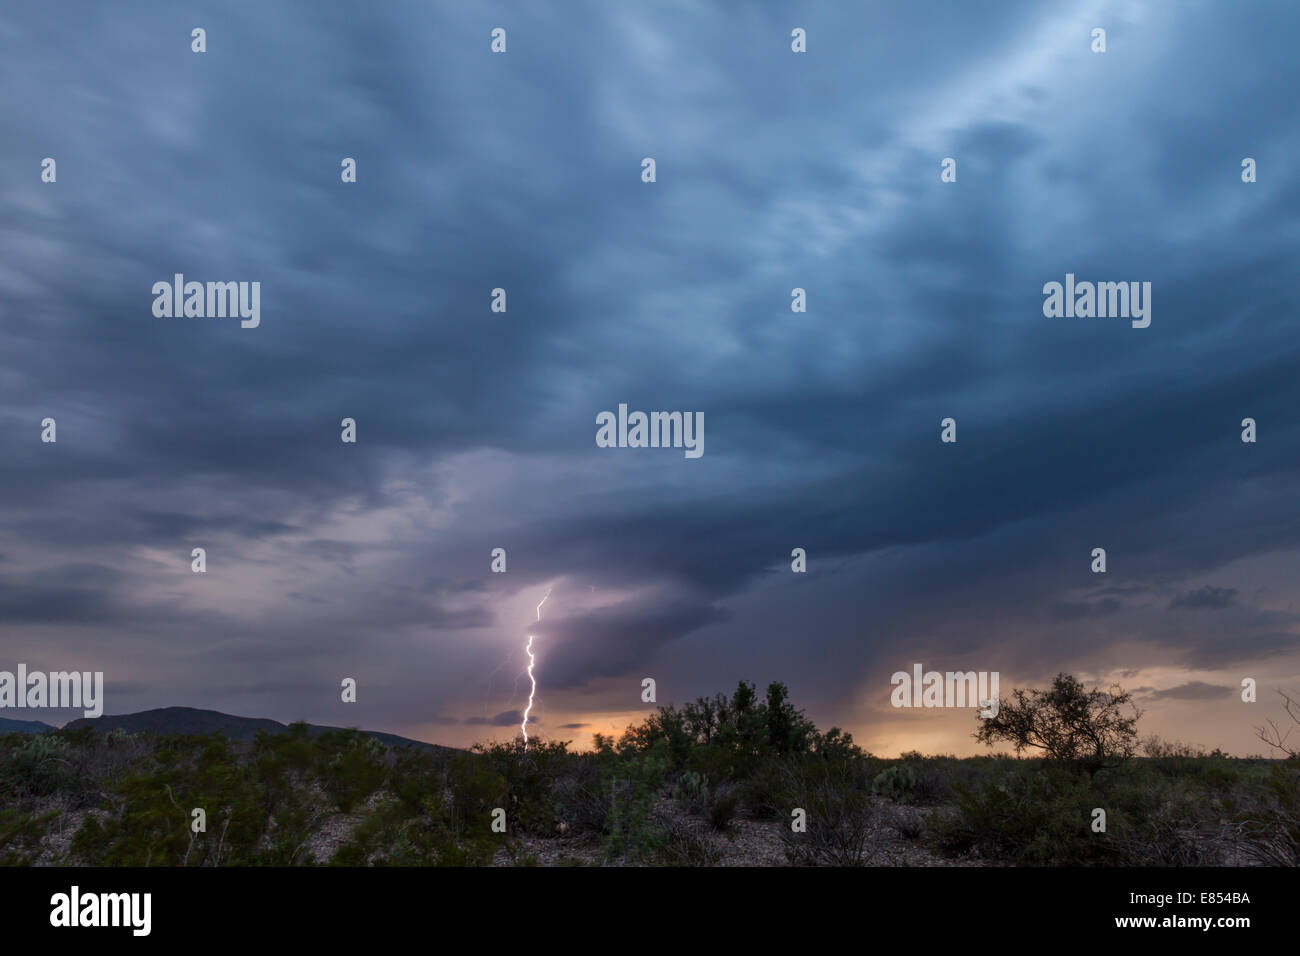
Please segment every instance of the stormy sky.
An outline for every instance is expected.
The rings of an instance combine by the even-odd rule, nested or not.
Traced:
[[[873,752],[977,752],[974,711],[892,709],[890,675],[910,668],[999,671],[1003,688],[1045,685],[1059,670],[1136,692],[1145,732],[1243,753],[1263,752],[1253,728],[1281,715],[1276,690],[1300,688],[1299,346],[1297,336],[1299,8],[1290,3],[720,3],[265,2],[96,4],[59,1],[0,9],[0,669],[104,671],[107,714],[175,705],[389,731],[454,745],[512,736],[527,695],[523,641],[535,635],[538,732],[583,745],[648,713],[640,681],[655,678],[659,704],[780,679],[819,725],[841,724]],[[704,451],[596,447],[596,415],[627,407],[704,413]],[[1152,283],[1150,327],[1115,318],[1045,318],[1043,285],[1065,278]],[[262,320],[154,316],[152,286],[179,273],[188,280],[260,282]],[[61,724],[73,711],[6,712]],[[1239,700],[1243,677],[1259,681],[1258,704]],[[342,678],[358,680],[357,703],[340,701]],[[808,572],[791,572],[792,549],[807,549]],[[957,443],[939,441],[945,417],[957,420]],[[490,572],[492,549],[506,549],[507,572]],[[807,30],[807,53],[791,52],[793,28]],[[356,159],[357,182],[341,182],[342,158]],[[940,181],[943,158],[957,160],[957,182]],[[806,289],[807,312],[791,312],[792,289]],[[56,419],[57,442],[41,442],[42,419]],[[1242,158],[1256,160],[1258,182],[1242,182]],[[194,547],[206,549],[207,572],[190,571]],[[491,311],[492,289],[507,290],[507,312]],[[57,182],[41,181],[43,158],[57,160]],[[1244,417],[1257,420],[1258,441],[1241,441]],[[346,417],[357,421],[356,444],[339,439]],[[206,53],[191,52],[193,28],[206,30]]]

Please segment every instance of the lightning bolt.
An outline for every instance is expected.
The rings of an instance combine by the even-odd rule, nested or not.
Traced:
[[[531,684],[528,705],[524,712],[521,727],[524,743],[524,750],[527,751],[528,737],[526,728],[530,712],[533,706],[536,688],[536,681],[534,675],[535,656],[532,651],[534,636],[530,634],[525,649],[529,658],[529,663],[527,671]],[[537,606],[537,621],[540,622],[540,609],[550,595],[552,589],[548,589],[546,594]]]

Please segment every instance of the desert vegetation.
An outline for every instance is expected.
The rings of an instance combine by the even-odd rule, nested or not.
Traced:
[[[976,719],[975,738],[1014,752],[962,759],[909,753],[897,758],[874,757],[838,728],[821,731],[790,702],[785,685],[772,683],[763,694],[744,681],[732,692],[660,709],[616,738],[596,735],[589,751],[558,740],[482,744],[466,752],[392,747],[355,730],[310,734],[305,724],[237,743],[220,734],[99,733],[93,727],[0,737],[0,861],[7,865],[68,864],[123,866],[360,865],[906,865],[1207,866],[1228,864],[1297,865],[1300,861],[1300,761],[1282,725],[1259,728],[1270,755],[1238,759],[1190,745],[1138,737],[1138,717],[1126,693],[1088,688],[1063,674],[1046,690],[1015,690],[992,719]],[[1284,694],[1282,721],[1300,723],[1300,707]],[[203,809],[204,829],[192,827],[195,809]]]

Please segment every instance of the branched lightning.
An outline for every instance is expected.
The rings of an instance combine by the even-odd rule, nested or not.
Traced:
[[[533,635],[529,634],[525,649],[529,657],[529,663],[527,671],[531,684],[528,705],[524,712],[521,727],[524,743],[524,750],[527,751],[528,737],[526,727],[533,704],[536,688],[536,681],[534,675],[535,656],[532,651]],[[551,592],[550,588],[537,606],[537,621],[540,622],[540,610]]]

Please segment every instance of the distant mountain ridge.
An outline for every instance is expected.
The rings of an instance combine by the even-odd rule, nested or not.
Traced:
[[[125,715],[105,715],[98,718],[78,718],[67,723],[63,729],[73,730],[88,726],[103,734],[119,728],[128,733],[150,732],[157,734],[206,734],[221,732],[235,742],[251,742],[260,730],[272,735],[288,732],[289,726],[274,720],[230,715],[215,711],[185,707],[166,707]],[[428,751],[447,751],[455,749],[381,732],[360,730],[359,732],[390,746],[407,747]],[[325,732],[342,730],[346,728],[308,724],[309,733],[314,736]],[[13,724],[35,724],[40,722],[8,721]],[[55,729],[44,724],[45,729]]]
[[[0,733],[25,733],[38,734],[57,729],[51,725],[38,721],[18,720],[6,718],[0,718]]]

